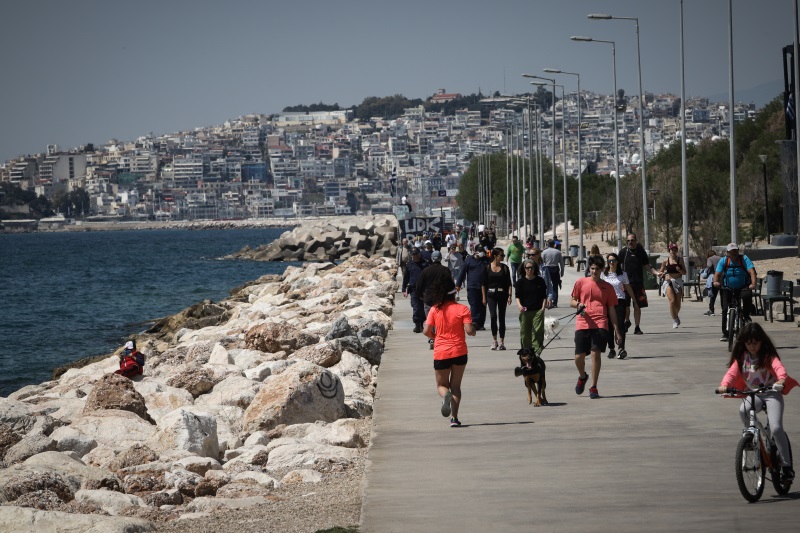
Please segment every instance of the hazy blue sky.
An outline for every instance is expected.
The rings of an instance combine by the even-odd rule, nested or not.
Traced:
[[[524,92],[530,87],[520,74],[552,67],[581,73],[582,88],[611,93],[613,88],[611,45],[570,42],[571,34],[616,41],[618,86],[630,94],[637,93],[635,24],[630,21],[591,21],[585,16],[593,12],[640,18],[644,90],[680,94],[680,0],[338,0],[230,0],[226,2],[199,0],[102,0],[29,0],[2,2],[0,36],[0,125],[0,162],[20,154],[40,152],[52,142],[66,148],[89,142],[101,144],[113,137],[128,140],[151,131],[159,134],[219,123],[244,114],[277,112],[288,105],[322,102],[351,106],[370,96],[401,95],[426,98],[442,87],[449,92]],[[734,0],[734,71],[737,96],[768,82],[777,94],[782,84],[781,48],[793,41],[793,0]],[[728,0],[684,0],[686,96],[728,96]],[[574,90],[575,77],[563,76],[569,90]]]

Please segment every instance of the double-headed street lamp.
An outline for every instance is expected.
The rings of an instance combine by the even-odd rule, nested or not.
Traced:
[[[566,119],[564,103],[565,103],[565,87],[557,84],[553,87],[558,87],[562,89],[562,154],[563,180],[563,195],[565,228],[563,240],[565,251],[569,246],[568,210],[568,194],[566,168]],[[544,87],[547,84],[536,82],[531,82],[532,85]],[[553,235],[556,236],[555,225],[557,222],[557,216],[553,217],[554,222]],[[555,149],[554,147],[553,161],[555,164]],[[553,119],[555,122],[555,110]]]
[[[581,109],[580,75],[577,73],[569,72],[551,68],[544,68],[543,72],[554,74],[562,74],[575,75],[577,78],[577,95],[578,117],[578,144],[577,142],[578,153],[577,157],[578,161],[578,199],[579,239],[579,245],[578,258],[584,260],[583,227],[582,185],[582,165],[581,142],[581,126],[582,122]],[[564,170],[566,176],[566,167]],[[565,189],[565,198],[566,196],[566,187]]]
[[[555,239],[556,225],[556,217],[555,213],[556,209],[555,202],[555,153],[556,149],[555,144],[555,107],[556,103],[555,88],[555,79],[547,78],[524,73],[522,76],[528,78],[545,80],[551,83],[553,87],[552,96],[552,109],[553,115],[551,136],[552,144],[551,177],[551,196],[552,226],[553,236]]]
[[[641,164],[642,186],[642,199],[645,216],[644,217],[644,225],[645,249],[650,253],[650,238],[648,218],[646,215],[647,207],[647,195],[645,137],[643,116],[644,94],[643,96],[641,63],[639,21],[637,17],[626,17],[614,16],[606,14],[590,14],[587,18],[595,20],[630,20],[635,21],[636,27],[637,53],[639,94],[639,116],[640,138]]]
[[[617,225],[618,249],[622,249],[622,235],[621,212],[620,189],[619,157],[618,144],[617,103],[616,55],[615,52],[615,41],[595,39],[590,37],[578,36],[572,36],[570,40],[582,42],[594,42],[611,44],[612,48],[613,72],[614,91],[613,98],[613,113],[614,135],[614,152],[616,179],[616,203]]]

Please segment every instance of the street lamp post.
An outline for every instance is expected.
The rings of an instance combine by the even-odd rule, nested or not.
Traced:
[[[762,163],[763,175],[764,190],[765,200],[764,198],[765,204],[764,219],[766,235],[767,235],[767,243],[770,244],[769,218],[768,201],[767,173],[766,163],[767,155],[758,155]]]
[[[581,102],[580,77],[579,73],[568,72],[557,69],[547,68],[542,70],[547,73],[558,74],[565,74],[577,76],[577,95],[578,117],[578,139],[577,146],[578,154],[577,158],[578,164],[578,208],[579,230],[579,245],[578,258],[584,260],[584,248],[583,239],[584,235],[583,224],[582,185],[582,165],[581,142],[581,125],[582,121],[581,110]]]
[[[555,88],[556,86],[554,78],[548,78],[527,74],[523,74],[523,77],[543,80],[551,82],[553,88],[552,95],[552,109],[553,116],[552,121],[551,142],[552,148],[551,171],[551,218],[553,237],[555,239],[556,226],[555,213],[555,154],[556,150],[555,143],[555,109],[556,101]]]
[[[639,20],[638,17],[628,17],[614,16],[606,14],[590,14],[587,18],[597,20],[631,20],[635,21],[636,29],[637,51],[638,76],[639,94],[639,113],[641,164],[642,186],[642,200],[645,211],[643,231],[645,239],[645,249],[650,254],[650,236],[648,220],[646,214],[647,203],[646,192],[647,187],[646,172],[646,161],[645,136],[643,116],[644,95],[642,85]]]
[[[621,211],[620,181],[619,166],[618,136],[617,99],[616,59],[615,46],[615,41],[595,39],[590,37],[576,36],[572,36],[571,40],[582,42],[595,42],[611,44],[612,48],[613,72],[614,91],[613,98],[613,113],[614,135],[614,152],[616,179],[616,207],[617,223],[618,249],[622,249],[622,234]]]

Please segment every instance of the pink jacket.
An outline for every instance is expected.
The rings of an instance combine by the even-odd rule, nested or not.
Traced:
[[[771,363],[770,374],[777,380],[785,379],[783,395],[788,394],[792,389],[800,384],[794,379],[789,377],[781,361],[778,357],[771,357]],[[747,390],[747,385],[739,367],[738,361],[734,361],[726,373],[720,385],[722,387],[731,387],[742,390]]]

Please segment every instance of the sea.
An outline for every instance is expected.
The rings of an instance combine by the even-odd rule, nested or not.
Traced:
[[[195,230],[142,230],[0,234],[0,396],[5,396],[26,385],[50,380],[54,368],[79,359],[114,352],[130,334],[142,332],[159,319],[206,299],[217,301],[229,296],[231,289],[267,274],[282,274],[291,263],[220,259],[249,245],[254,248],[277,238],[287,228],[263,228],[259,229]]]

